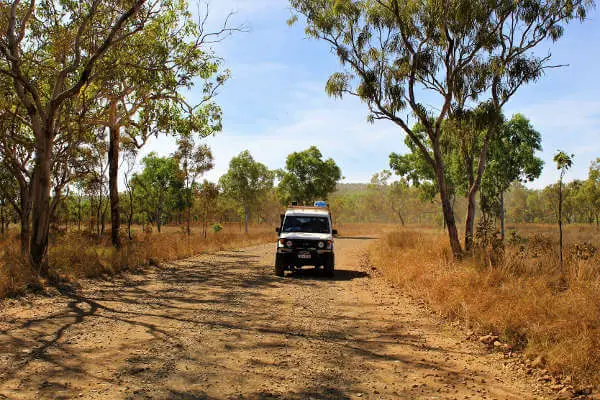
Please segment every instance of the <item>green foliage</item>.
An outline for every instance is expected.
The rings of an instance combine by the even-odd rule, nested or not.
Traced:
[[[561,180],[567,170],[571,168],[573,161],[574,155],[568,155],[564,152],[562,151],[558,151],[553,158],[553,160],[556,164],[557,165],[557,169],[560,170],[561,174]]]
[[[449,154],[443,148],[444,135],[442,127],[445,119],[462,110],[491,111],[484,121],[487,126],[480,144],[476,136],[466,137],[464,143],[479,147],[477,173],[473,176],[471,166],[475,159],[455,166],[466,165],[470,208],[465,228],[466,248],[473,233],[475,194],[479,189],[486,163],[487,146],[499,127],[498,118],[502,108],[521,86],[537,80],[550,65],[550,56],[545,56],[535,49],[546,39],[557,40],[563,35],[565,25],[575,19],[583,20],[589,7],[593,5],[592,0],[474,1],[430,1],[312,0],[290,0],[291,7],[306,18],[306,34],[329,44],[342,65],[342,71],[332,74],[326,86],[326,92],[333,97],[356,96],[369,108],[368,121],[383,119],[390,120],[401,128],[434,172],[453,253],[459,257],[462,251],[451,203],[457,187],[456,182],[447,182],[446,160]],[[397,159],[399,170],[417,171],[416,160]],[[414,116],[423,128],[425,136],[410,129],[408,120]]]
[[[187,136],[194,135],[205,137],[222,130],[221,109],[214,101],[213,96],[229,77],[229,71],[221,71],[221,59],[214,54],[204,42],[204,27],[195,22],[186,1],[170,0],[162,3],[162,11],[146,23],[143,30],[124,39],[121,45],[111,48],[99,68],[97,80],[102,84],[86,86],[86,95],[95,101],[94,118],[107,126],[114,125],[125,127],[122,140],[125,148],[138,148],[144,144],[150,135],[163,134]],[[196,87],[203,95],[195,104],[186,99],[185,93]]]
[[[184,185],[183,176],[176,159],[169,157],[158,157],[155,153],[151,153],[142,160],[144,168],[142,172],[134,175],[132,183],[135,188],[134,192],[140,209],[144,210],[150,222],[155,223],[160,231],[161,227],[164,222],[165,213],[170,210],[179,209],[181,210],[184,205],[181,195],[183,192]]]
[[[228,172],[220,178],[219,183],[224,193],[224,195],[234,200],[241,208],[244,216],[246,228],[246,233],[248,230],[248,221],[251,210],[251,207],[255,206],[261,196],[267,193],[273,186],[274,176],[274,172],[269,170],[265,165],[254,160],[248,150],[242,152],[230,161]]]
[[[529,120],[521,114],[515,114],[511,120],[504,123],[498,136],[493,139],[490,145],[488,156],[488,163],[483,178],[481,194],[482,202],[481,206],[484,212],[491,212],[495,215],[499,215],[499,198],[510,186],[514,182],[530,182],[539,177],[543,168],[543,161],[534,154],[541,149],[541,134],[533,128]]]
[[[439,192],[435,170],[414,142],[407,136],[404,141],[405,145],[409,148],[409,153],[403,154],[391,153],[389,157],[389,166],[396,174],[409,183],[418,188],[422,199],[428,201],[432,201]],[[431,149],[429,140],[426,135],[422,124],[416,124],[412,129],[415,134],[420,138],[429,153]],[[450,190],[454,193],[454,185],[450,184]]]
[[[502,123],[499,133],[490,139],[487,155],[487,164],[482,180],[482,209],[486,212],[492,212],[498,216],[499,196],[507,190],[514,181],[529,182],[540,176],[543,166],[543,161],[534,155],[541,150],[541,135],[531,125],[530,121],[522,115],[517,114],[509,121]],[[446,167],[446,179],[452,196],[461,195],[466,196],[476,177],[479,157],[486,131],[486,121],[492,118],[484,108],[460,115],[454,114],[452,119],[445,120],[441,127],[443,133],[440,143],[443,150],[443,160]],[[433,200],[439,191],[434,170],[413,142],[407,138],[405,143],[411,152],[402,155],[395,153],[390,154],[390,168],[399,176],[419,188],[423,199]],[[431,147],[421,124],[413,126],[413,131],[420,137],[427,149]]]
[[[217,223],[216,223],[211,226],[212,231],[215,233],[215,234],[223,230],[223,226],[221,224]]]
[[[287,157],[286,164],[286,170],[280,172],[280,176],[281,180],[278,187],[278,192],[281,199],[285,205],[291,201],[297,201],[301,204],[310,205],[317,200],[326,200],[329,194],[335,191],[336,185],[341,178],[341,171],[332,158],[323,161],[323,157],[317,146],[313,146],[306,150],[301,152],[294,152]]]
[[[213,160],[213,156],[209,146],[205,144],[197,145],[192,135],[185,135],[180,137],[177,141],[178,148],[174,155],[174,159],[178,162],[180,170],[183,175],[184,187],[184,191],[182,197],[186,207],[191,207],[193,203],[194,193],[197,190],[196,183],[197,178],[214,167]]]
[[[415,87],[458,98],[475,99],[493,86],[493,95],[504,103],[522,84],[538,79],[548,63],[548,58],[535,54],[532,50],[546,37],[556,42],[562,35],[566,24],[574,19],[583,20],[592,2],[588,0],[538,1],[520,2],[510,1],[492,2],[458,1],[446,3],[409,1],[317,0],[290,0],[291,7],[306,18],[306,34],[310,37],[327,41],[333,48],[346,70],[332,75],[327,85],[329,95],[341,97],[345,94],[358,96],[367,103],[374,117],[395,120],[408,105],[423,124],[427,124],[433,110],[419,102],[415,95]],[[290,21],[295,23],[298,19],[295,14]]]

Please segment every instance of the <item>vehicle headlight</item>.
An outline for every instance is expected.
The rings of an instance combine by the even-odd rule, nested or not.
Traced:
[[[289,241],[286,241],[285,245],[289,248],[291,248],[293,246],[293,242],[291,240],[287,240]]]
[[[325,247],[325,243],[321,241],[319,242],[318,243],[318,248],[323,249]]]

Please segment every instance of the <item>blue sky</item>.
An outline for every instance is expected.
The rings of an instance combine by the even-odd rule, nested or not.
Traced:
[[[305,37],[303,24],[288,27],[286,21],[292,13],[286,0],[211,0],[211,23],[217,25],[231,11],[235,11],[234,23],[246,25],[249,32],[236,34],[219,45],[216,50],[232,73],[232,77],[221,91],[217,99],[224,112],[224,128],[222,132],[205,140],[214,151],[216,166],[205,178],[216,181],[226,170],[231,158],[247,148],[258,161],[273,169],[283,167],[287,154],[317,145],[326,157],[332,157],[342,169],[345,182],[368,182],[373,173],[388,168],[388,153],[406,151],[402,130],[387,121],[378,122],[373,125],[366,122],[367,108],[356,99],[346,98],[342,100],[329,98],[324,92],[324,85],[331,73],[339,70],[338,61],[325,44]],[[543,175],[530,186],[538,188],[557,180],[557,173],[552,163],[553,154],[559,149],[575,154],[575,164],[567,179],[586,178],[590,161],[600,156],[600,80],[598,75],[600,32],[600,12],[596,8],[584,24],[575,23],[567,27],[566,34],[558,43],[545,45],[540,51],[552,53],[554,64],[570,64],[563,68],[549,70],[540,81],[522,88],[504,109],[507,116],[520,112],[530,118],[535,128],[542,133],[544,150],[540,155],[546,163]],[[143,152],[155,151],[164,156],[175,151],[174,140],[163,137],[150,142]]]

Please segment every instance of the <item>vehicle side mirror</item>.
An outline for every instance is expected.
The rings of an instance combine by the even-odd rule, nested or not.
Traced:
[[[276,233],[280,233],[280,228],[278,227],[275,228]]]
[[[338,233],[337,229],[333,229],[332,231],[332,235],[338,235]]]

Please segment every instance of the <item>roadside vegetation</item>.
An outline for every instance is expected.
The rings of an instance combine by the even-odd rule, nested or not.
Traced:
[[[486,243],[481,226],[475,240],[473,256],[458,262],[452,258],[450,249],[442,239],[444,234],[441,230],[407,228],[386,234],[370,251],[370,263],[403,292],[424,301],[436,312],[452,320],[460,322],[465,331],[474,331],[476,337],[490,333],[499,336],[501,342],[509,344],[513,350],[522,351],[535,366],[572,379],[581,384],[600,383],[600,355],[597,350],[600,343],[600,309],[597,302],[600,297],[600,230],[592,225],[572,224],[565,228],[564,267],[562,267],[559,252],[559,233],[553,226],[539,224],[516,225],[510,224],[507,242]]]
[[[243,231],[239,223],[213,225],[206,238],[202,239],[202,227],[192,227],[192,236],[188,235],[185,226],[169,226],[164,228],[161,234],[152,233],[148,229],[145,233],[138,225],[134,227],[134,234],[131,241],[124,236],[122,249],[116,250],[111,244],[109,234],[100,237],[86,231],[71,231],[52,234],[49,261],[50,278],[55,282],[69,283],[82,278],[108,278],[115,273],[140,270],[147,266],[213,252],[241,248],[266,243],[273,239],[273,230],[271,225],[251,225],[248,234]],[[20,253],[16,231],[12,231],[0,239],[0,298],[24,294],[26,291],[40,289],[39,278]]]

